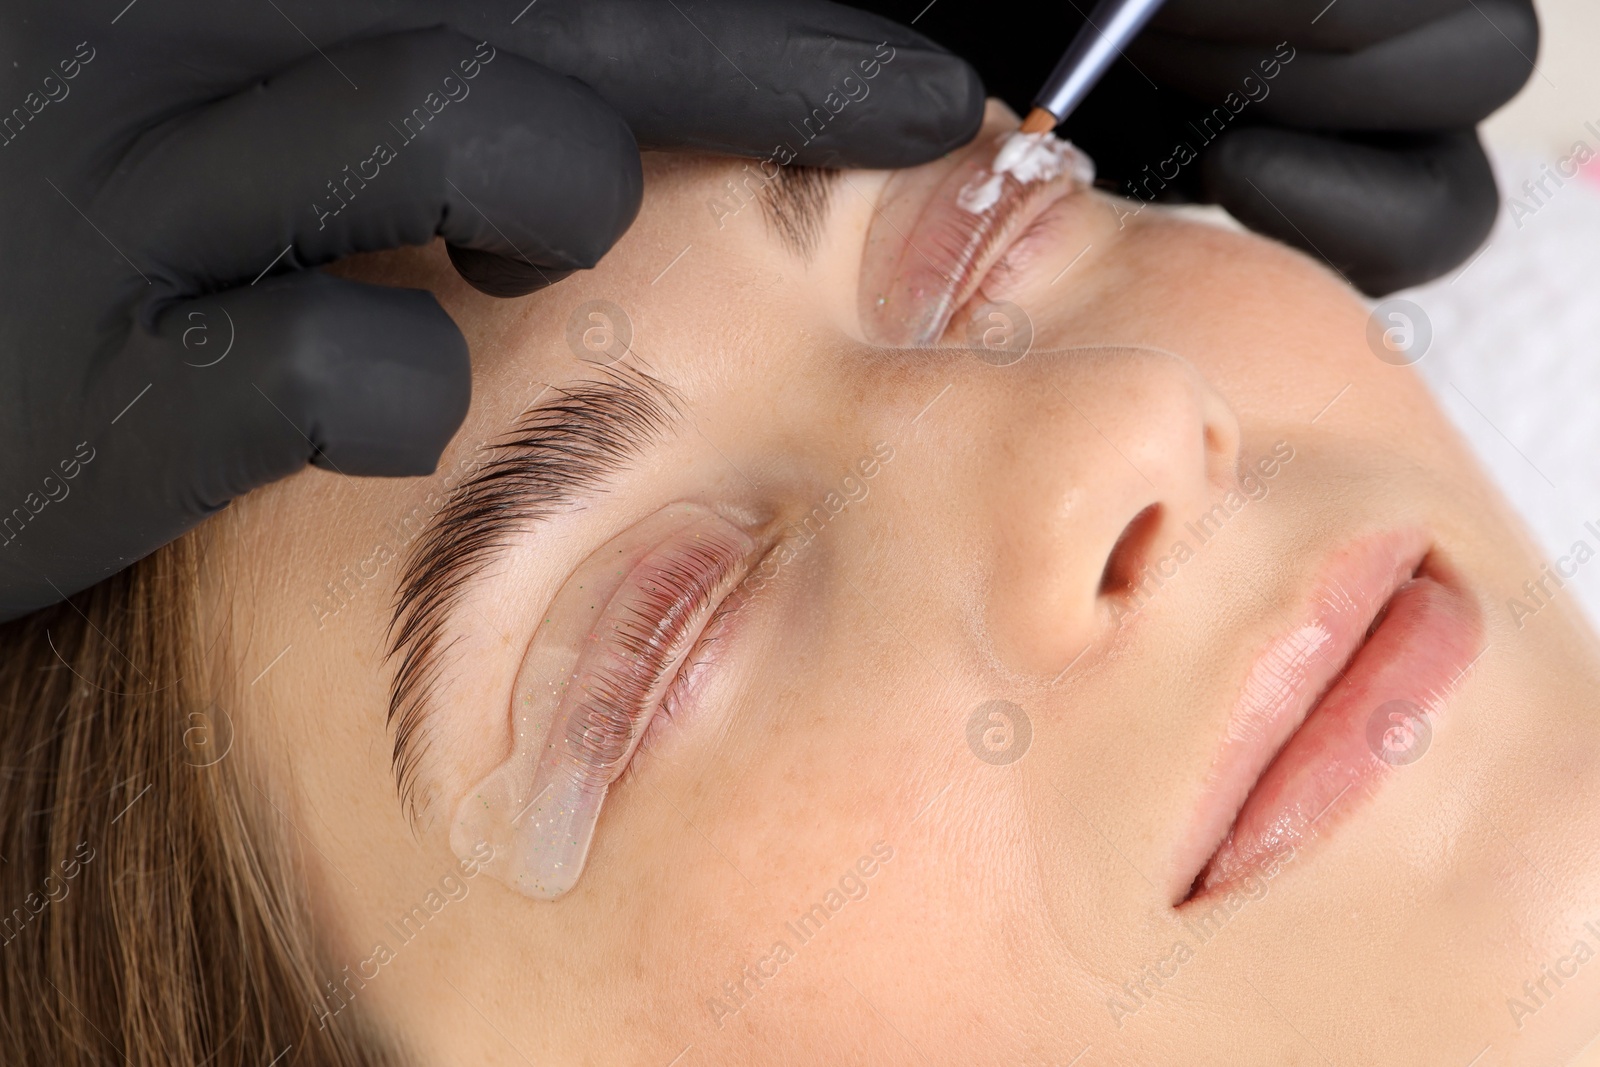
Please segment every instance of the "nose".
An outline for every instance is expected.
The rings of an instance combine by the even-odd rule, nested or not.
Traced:
[[[983,368],[994,375],[1033,366],[1008,384],[995,379],[985,392],[997,438],[975,466],[989,530],[991,572],[984,613],[992,651],[1005,665],[1028,674],[1056,675],[1101,637],[1117,628],[1151,590],[1151,582],[1177,576],[1170,551],[1186,541],[1185,522],[1205,513],[1216,496],[1236,487],[1240,436],[1236,414],[1190,363],[1167,353],[1143,349],[1093,349],[1039,355],[1009,369]],[[1172,573],[1163,579],[1150,571],[1157,560]]]

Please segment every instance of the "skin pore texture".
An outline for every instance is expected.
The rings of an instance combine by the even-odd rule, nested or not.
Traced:
[[[1539,557],[1411,371],[1374,358],[1361,302],[1326,270],[1276,244],[1078,190],[1020,237],[979,294],[1027,309],[1034,341],[1023,359],[974,355],[959,312],[941,348],[887,349],[865,342],[857,296],[864,247],[891,174],[846,172],[809,257],[780,242],[760,208],[725,199],[742,162],[652,156],[641,219],[598,268],[524,300],[493,301],[454,278],[441,245],[345,262],[342,274],[432,289],[469,337],[475,376],[472,411],[432,479],[357,480],[314,469],[252,494],[212,521],[206,604],[237,666],[236,749],[284,815],[312,886],[330,962],[328,998],[307,1006],[308,1025],[340,1026],[356,1004],[423,1064],[1143,1064],[1566,1063],[1596,1036],[1600,967],[1574,945],[1600,946],[1600,723],[1593,712],[1600,656],[1568,597],[1515,624],[1503,604],[1541,571]],[[608,790],[581,878],[555,901],[525,896],[450,841],[457,805],[512,754],[519,676],[553,605],[575,603],[567,581],[612,540],[679,502],[716,512],[768,551],[679,691]],[[1343,552],[1384,537],[1416,544],[1462,602],[1464,660],[1431,690],[1426,751],[1353,786],[1310,831],[1285,840],[1238,888],[1185,899],[1220,840],[1197,830],[1241,696],[1258,684],[1262,651],[1294,632]],[[491,564],[457,589],[402,805],[396,794],[388,625],[412,535],[527,409],[588,383],[646,373],[669,387],[678,419],[595,494],[509,536]],[[612,368],[577,357],[589,301],[611,301],[632,325],[628,354]]]

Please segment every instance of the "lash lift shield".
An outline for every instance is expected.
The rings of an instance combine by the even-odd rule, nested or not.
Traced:
[[[745,573],[756,544],[745,532],[702,506],[676,503],[635,525],[585,560],[558,592],[534,636],[514,685],[510,755],[459,802],[452,825],[451,846],[461,856],[483,841],[496,853],[484,870],[531,898],[556,899],[572,889],[582,872],[608,790],[623,773],[683,661],[721,601]]]

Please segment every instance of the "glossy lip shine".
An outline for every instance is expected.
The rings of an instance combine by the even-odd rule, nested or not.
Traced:
[[[1450,693],[1481,650],[1482,624],[1477,603],[1430,553],[1430,538],[1416,529],[1365,537],[1336,554],[1323,571],[1298,624],[1269,643],[1250,669],[1176,860],[1176,870],[1185,876],[1184,892],[1201,899],[1249,870],[1255,861],[1286,844],[1298,846],[1335,826],[1361,797],[1370,796],[1395,767],[1370,741],[1369,725],[1380,707],[1413,708],[1427,721],[1436,721]]]

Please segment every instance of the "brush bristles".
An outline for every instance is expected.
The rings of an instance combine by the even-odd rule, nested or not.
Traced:
[[[1034,134],[1052,131],[1058,125],[1058,121],[1052,113],[1042,107],[1034,107],[1022,124],[1021,129],[1023,133]]]

